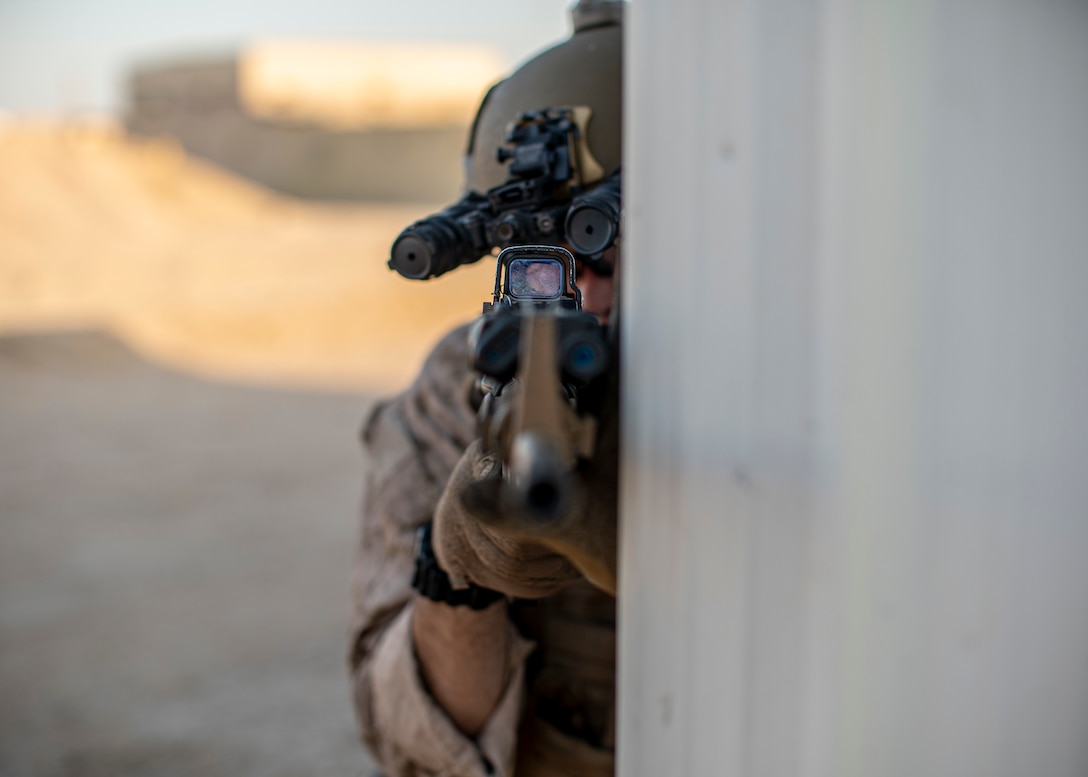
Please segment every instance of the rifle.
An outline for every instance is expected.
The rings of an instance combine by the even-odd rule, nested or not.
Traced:
[[[495,495],[499,502],[491,517],[508,533],[532,538],[564,555],[602,587],[614,589],[614,529],[598,538],[599,532],[586,531],[586,500],[581,475],[596,453],[599,417],[606,400],[610,351],[605,330],[593,315],[582,311],[573,255],[561,247],[523,246],[507,248],[498,256],[494,294],[470,335],[471,352],[482,398],[478,414],[479,431],[484,453],[498,457],[503,477]]]

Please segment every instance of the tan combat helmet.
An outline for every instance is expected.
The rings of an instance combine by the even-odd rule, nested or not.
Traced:
[[[465,158],[466,189],[481,194],[507,180],[507,166],[497,160],[496,151],[502,143],[506,127],[524,113],[550,108],[570,108],[576,111],[584,130],[584,152],[589,152],[583,168],[585,175],[582,183],[588,184],[613,171],[621,164],[622,104],[622,21],[626,2],[622,0],[581,0],[572,8],[573,34],[569,39],[537,55],[492,88],[484,98],[473,125]]]

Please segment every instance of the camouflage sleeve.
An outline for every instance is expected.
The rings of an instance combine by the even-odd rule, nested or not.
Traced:
[[[511,681],[486,727],[475,741],[465,738],[436,704],[421,683],[411,636],[413,549],[416,527],[430,520],[449,476],[474,434],[474,416],[469,400],[470,383],[464,326],[445,336],[428,358],[416,382],[400,396],[376,406],[364,427],[363,442],[369,458],[362,518],[361,540],[352,579],[353,621],[349,666],[353,684],[353,699],[362,738],[389,777],[441,774],[453,777],[481,777],[505,774],[513,758],[523,685],[523,664],[531,644],[517,636],[512,626]]]

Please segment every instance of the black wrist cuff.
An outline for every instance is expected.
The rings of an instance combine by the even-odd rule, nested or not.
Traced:
[[[419,528],[416,539],[416,553],[415,568],[412,580],[412,587],[421,595],[431,600],[453,606],[465,606],[473,610],[482,610],[506,596],[502,592],[471,584],[465,589],[454,589],[447,573],[439,565],[433,550],[432,539],[432,524],[426,523]]]

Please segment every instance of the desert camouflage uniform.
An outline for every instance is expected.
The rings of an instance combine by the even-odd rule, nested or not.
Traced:
[[[430,355],[416,381],[405,393],[376,407],[364,427],[363,441],[370,457],[360,545],[352,583],[354,618],[349,664],[353,683],[353,698],[363,739],[389,777],[428,775],[479,777],[515,775],[519,777],[609,777],[614,771],[615,600],[585,583],[578,583],[547,599],[511,603],[510,681],[489,721],[475,740],[464,737],[432,699],[422,684],[411,638],[413,549],[416,528],[430,519],[452,469],[475,434],[465,327],[447,335]]]

